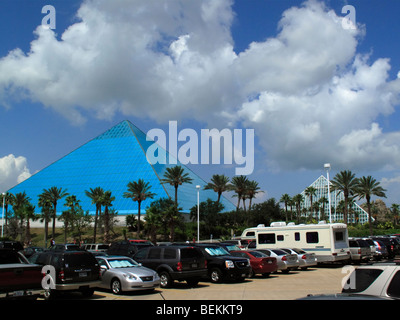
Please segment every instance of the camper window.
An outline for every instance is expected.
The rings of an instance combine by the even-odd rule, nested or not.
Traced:
[[[309,243],[318,243],[319,241],[318,232],[307,232],[306,235],[306,242]]]
[[[295,232],[295,241],[300,241],[300,233],[299,232]]]
[[[259,234],[258,237],[258,243],[261,244],[274,244],[276,243],[275,238],[275,233],[269,233],[267,234]]]
[[[284,235],[277,235],[277,241],[284,241]]]

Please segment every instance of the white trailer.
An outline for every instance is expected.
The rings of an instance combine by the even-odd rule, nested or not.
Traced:
[[[304,224],[296,225],[293,223],[286,224],[285,222],[274,222],[268,227],[261,225],[251,228],[245,229],[242,234],[241,239],[256,240],[248,248],[254,249],[289,248],[300,248],[308,252],[315,253],[318,262],[330,262],[341,261],[350,259],[350,253],[348,239],[348,234],[347,225],[342,223],[334,223],[328,224],[324,222],[317,224]]]

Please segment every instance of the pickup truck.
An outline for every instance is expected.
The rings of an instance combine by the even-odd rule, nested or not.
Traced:
[[[342,272],[347,274],[342,281],[342,292],[334,295],[311,295],[298,300],[331,300],[335,299],[346,300],[354,300],[369,299],[379,300],[383,299],[398,300],[400,299],[400,261],[396,261],[392,263],[377,263],[369,265],[365,265],[356,267],[351,266],[347,266],[343,268]]]
[[[34,298],[37,296],[33,294],[33,290],[39,290],[43,288],[41,283],[43,276],[41,270],[42,270],[42,266],[30,263],[23,255],[16,251],[11,249],[0,249],[0,297],[5,298],[27,297]]]

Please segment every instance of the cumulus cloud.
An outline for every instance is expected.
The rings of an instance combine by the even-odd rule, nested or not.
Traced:
[[[382,58],[372,62],[367,54],[357,53],[357,45],[366,32],[362,24],[351,30],[342,28],[342,19],[320,1],[310,0],[284,11],[277,25],[277,35],[260,42],[252,42],[244,52],[235,53],[231,29],[236,14],[232,9],[232,0],[177,1],[165,0],[150,1],[136,0],[86,0],[77,12],[77,21],[64,31],[58,40],[53,30],[37,27],[30,51],[26,53],[16,49],[0,60],[0,102],[7,104],[17,93],[59,112],[76,123],[84,123],[88,114],[109,120],[117,112],[138,117],[148,117],[158,121],[193,119],[217,126],[245,126],[253,129],[266,153],[269,167],[278,169],[319,168],[323,162],[335,163],[337,167],[355,168],[355,164],[364,168],[400,167],[399,132],[385,132],[377,120],[379,116],[387,116],[395,112],[400,90],[400,79],[389,80],[390,60]]]
[[[31,176],[30,172],[27,166],[27,159],[22,156],[16,157],[12,154],[11,154],[0,159],[0,190],[3,190],[2,193],[19,183],[23,181]]]

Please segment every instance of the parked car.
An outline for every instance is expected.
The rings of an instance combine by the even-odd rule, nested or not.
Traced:
[[[67,250],[63,251],[48,250],[50,251],[38,252],[32,255],[29,259],[30,262],[44,266],[48,265],[53,266],[55,271],[54,278],[52,278],[54,285],[45,290],[44,296],[46,300],[48,300],[54,297],[59,293],[65,291],[80,291],[84,296],[89,297],[93,295],[95,288],[100,286],[100,268],[98,262],[91,253],[82,250],[78,251],[71,251]]]
[[[365,241],[369,244],[371,251],[370,261],[371,260],[379,260],[379,259],[375,244],[371,238],[367,238],[363,237],[365,238],[360,238]]]
[[[377,258],[377,260],[386,259],[388,258],[389,254],[386,246],[382,241],[377,239],[373,240],[371,239],[374,243],[376,248]]]
[[[307,270],[308,267],[317,265],[317,259],[314,253],[308,253],[305,251],[301,249],[297,248],[280,248],[284,251],[290,254],[295,254],[298,256],[299,266],[301,270]]]
[[[365,262],[371,259],[371,250],[369,244],[365,241],[361,239],[351,238],[349,238],[349,247],[351,256],[351,260],[355,263]]]
[[[354,269],[352,273],[349,274],[345,280],[345,285],[342,290],[343,293],[367,295],[371,296],[391,298],[394,299],[400,299],[400,265],[393,263],[377,263],[370,265],[360,266]]]
[[[128,239],[129,242],[133,243],[146,244],[151,246],[155,246],[154,245],[150,240],[138,239]]]
[[[107,251],[109,247],[109,245],[107,244],[98,243],[96,244],[90,243],[88,244],[83,244],[81,247],[81,249],[91,252],[102,252],[102,253]]]
[[[290,254],[280,249],[257,249],[257,251],[259,251],[266,254],[266,255],[270,257],[274,257],[277,259],[278,269],[284,273],[288,273],[292,270],[296,270],[299,266],[299,262],[298,259],[297,254]]]
[[[152,245],[145,243],[136,243],[128,241],[119,241],[111,244],[109,248],[107,249],[106,253],[109,255],[120,255],[129,257],[133,258],[134,255],[141,249],[147,248],[148,247],[152,247]]]
[[[237,280],[241,281],[250,275],[252,271],[249,259],[247,258],[236,257],[227,252],[224,248],[218,245],[210,244],[201,244],[197,243],[196,247],[200,248],[207,260],[208,276],[207,278],[211,280],[212,282],[217,283],[221,282],[225,280]]]
[[[234,239],[230,240],[225,240],[224,243],[229,243],[238,246],[240,250],[246,250],[250,241],[251,240],[245,239]]]
[[[33,294],[33,291],[41,288],[41,283],[43,276],[41,271],[42,267],[36,264],[32,264],[19,252],[10,248],[6,249],[2,248],[0,250],[0,293],[5,295],[6,298],[12,297],[27,298],[25,297],[31,298],[32,297],[36,299],[37,296]]]
[[[234,243],[226,242],[222,242],[217,244],[218,245],[222,247],[227,251],[229,252],[234,251],[241,250],[241,248],[235,244]]]
[[[202,277],[207,275],[206,259],[202,253],[198,248],[191,246],[150,246],[138,251],[134,256],[133,259],[144,266],[156,271],[160,277],[160,284],[162,288],[168,288],[172,286],[175,280],[180,281],[186,281],[191,286],[196,286]]]
[[[36,252],[41,252],[45,250],[45,248],[41,247],[31,246],[33,247],[28,247],[20,251],[19,252],[23,254],[26,258],[28,258],[34,254]]]
[[[3,240],[5,241],[0,241],[0,249],[3,248],[12,249],[18,251],[24,250],[23,249],[23,245],[18,241],[11,241]]]
[[[71,244],[58,244],[52,245],[49,249],[49,250],[54,251],[78,251],[82,250],[79,245],[70,243]]]
[[[399,249],[397,243],[392,238],[385,236],[371,236],[373,237],[369,237],[374,240],[378,240],[382,241],[385,245],[387,249],[388,253],[388,257],[389,259],[393,259],[395,256],[399,254]]]
[[[160,286],[160,278],[155,271],[145,267],[130,258],[123,256],[95,256],[100,266],[102,274],[100,287],[106,289],[111,289],[114,294],[119,294],[125,291],[148,290],[152,290]]]
[[[257,274],[262,274],[262,276],[267,277],[272,273],[277,271],[278,269],[277,259],[274,257],[269,257],[265,254],[261,252],[254,250],[238,250],[229,252],[234,256],[241,257],[249,259],[252,270],[249,276],[253,277]]]

